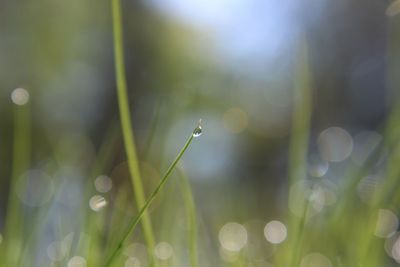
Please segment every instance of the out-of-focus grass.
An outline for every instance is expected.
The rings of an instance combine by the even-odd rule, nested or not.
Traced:
[[[113,22],[114,44],[115,69],[117,85],[118,103],[120,114],[122,131],[125,147],[132,184],[138,209],[142,208],[145,204],[145,197],[142,177],[141,176],[134,137],[131,120],[130,111],[128,100],[127,87],[125,73],[125,71],[123,40],[122,13],[120,0],[111,0],[112,8],[112,18]],[[150,252],[154,249],[155,243],[154,236],[150,219],[146,209],[144,211],[142,221],[143,230],[148,248]]]
[[[30,105],[14,106],[14,119],[12,167],[12,174],[10,184],[10,192],[16,192],[17,180],[29,167],[31,158],[31,123]],[[2,249],[3,254],[2,257],[4,259],[12,265],[17,265],[21,256],[22,250],[24,246],[23,226],[24,218],[24,212],[19,202],[17,195],[10,193],[8,201],[8,211],[5,224],[5,238],[9,241],[6,249]]]
[[[308,49],[306,40],[301,40],[299,44],[298,58],[295,70],[294,89],[294,109],[292,121],[292,125],[291,140],[289,158],[289,180],[291,184],[293,184],[306,179],[307,175],[307,163],[309,132],[312,107],[312,89],[308,58]],[[290,246],[300,248],[291,251],[290,262],[284,265],[295,266],[299,265],[305,225],[309,204],[307,201],[303,207],[302,217],[300,218],[291,217],[290,232],[295,233],[290,236],[292,236]]]
[[[188,226],[188,244],[189,250],[190,266],[194,267],[198,267],[198,235],[197,231],[198,231],[196,211],[195,205],[191,188],[189,182],[188,178],[182,168],[179,169],[179,174],[181,177],[182,191],[184,202],[186,215]]]
[[[116,248],[112,250],[111,255],[107,261],[107,267],[112,264],[114,259],[123,248],[126,242],[146,212],[148,208],[155,198],[160,192],[177,164],[188,148],[194,138],[201,135],[201,125],[195,128],[193,132],[190,136],[181,150],[178,154],[176,158],[172,163],[167,170],[165,174],[155,189],[148,198],[145,203],[141,208],[138,214],[132,221],[129,225],[127,232],[123,235],[122,239],[118,242]],[[189,204],[190,210],[194,210],[194,205]],[[185,198],[188,200],[188,197]]]
[[[173,192],[165,183],[193,138],[192,134],[161,180],[151,183],[152,178],[142,175],[132,127],[125,74],[121,8],[119,0],[112,0],[117,89],[122,131],[115,125],[111,126],[103,141],[89,174],[90,179],[82,185],[83,204],[75,209],[69,219],[75,224],[71,233],[61,217],[55,216],[57,227],[54,231],[59,247],[48,249],[47,254],[64,254],[58,259],[51,261],[51,266],[145,266],[153,264],[163,266],[277,266],[303,267],[358,266],[368,267],[392,266],[396,263],[385,253],[384,246],[391,238],[397,237],[395,233],[385,238],[377,238],[375,232],[381,208],[399,212],[400,198],[397,188],[400,172],[400,144],[399,139],[400,119],[398,91],[400,81],[396,72],[398,68],[399,36],[396,25],[389,25],[390,30],[388,51],[387,84],[393,93],[392,110],[383,131],[384,143],[370,154],[363,166],[349,168],[344,171],[345,181],[338,187],[335,204],[325,208],[318,214],[311,214],[314,198],[321,181],[316,178],[309,178],[307,174],[307,159],[309,155],[310,125],[313,103],[312,69],[309,62],[312,54],[305,38],[300,41],[299,50],[295,60],[292,126],[288,162],[288,187],[303,181],[309,182],[310,186],[304,193],[305,199],[298,214],[288,211],[282,221],[286,222],[288,230],[287,238],[280,244],[271,245],[273,254],[260,258],[254,256],[252,248],[246,249],[247,243],[238,250],[226,251],[218,242],[218,237],[210,234],[212,229],[218,231],[219,225],[214,224],[219,218],[205,219],[197,214],[195,202],[186,173],[179,168],[177,184]],[[51,205],[41,207],[33,211],[26,211],[15,194],[15,182],[30,166],[31,122],[28,104],[24,106],[15,106],[13,154],[13,167],[7,213],[0,253],[0,266],[43,266],[46,255],[39,254],[38,245],[45,234],[43,230],[51,212]],[[97,213],[87,208],[87,200],[96,192],[91,186],[97,176],[109,172],[118,148],[118,138],[122,133],[133,190],[123,178],[114,182],[118,191],[107,199],[110,208]],[[383,165],[383,183],[375,188],[368,203],[361,202],[356,195],[357,187],[363,177],[374,172],[378,163]],[[162,253],[169,253],[169,247],[157,248],[161,237],[167,237],[173,245],[173,256],[163,258]],[[84,265],[73,261],[73,256],[79,256],[87,260]],[[34,220],[26,222],[23,215],[32,212]],[[169,196],[168,201],[157,202],[155,197],[166,197],[162,194]],[[143,224],[143,231],[134,231],[139,221]],[[313,260],[304,260],[310,252],[315,252]],[[146,240],[145,252],[140,250],[143,246],[138,240]],[[140,265],[136,264],[132,253],[140,257]],[[55,161],[45,167],[52,171],[52,164],[57,165],[57,155]],[[390,255],[400,249],[392,244]],[[154,138],[149,138],[147,149]],[[229,245],[235,247],[234,238]],[[233,237],[238,233],[232,232]]]

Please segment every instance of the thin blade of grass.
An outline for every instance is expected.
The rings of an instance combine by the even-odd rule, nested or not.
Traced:
[[[189,231],[189,235],[188,239],[189,243],[189,258],[191,267],[198,267],[198,251],[197,238],[198,240],[196,210],[192,190],[188,178],[182,167],[178,167],[180,175],[182,179],[182,187],[183,195],[184,199],[185,209]]]
[[[312,99],[311,76],[309,68],[308,55],[308,46],[305,38],[301,38],[295,72],[294,107],[292,122],[292,130],[290,142],[289,163],[289,184],[291,185],[299,181],[306,179],[307,173],[307,157],[309,137],[309,132],[312,107]],[[290,258],[291,262],[291,266],[298,266],[301,253],[301,245],[303,237],[303,233],[307,215],[308,207],[308,200],[303,207],[303,216],[300,218],[291,217],[290,229],[293,237],[292,242],[293,248]]]
[[[175,167],[191,143],[194,137],[195,132],[199,127],[190,135],[185,144],[175,159],[169,167],[160,182],[152,193],[146,201],[142,208],[140,210],[137,216],[133,219],[128,228],[122,239],[118,243],[117,247],[112,251],[111,255],[107,261],[105,266],[107,267],[111,266],[112,262],[120,252],[127,239],[129,238],[144,215],[148,208],[165,184]]]
[[[112,0],[112,11],[113,31],[114,45],[115,67],[117,87],[118,103],[120,115],[122,131],[124,143],[128,161],[128,165],[137,207],[140,208],[145,205],[145,194],[140,171],[139,166],[136,146],[135,144],[131,121],[128,98],[126,78],[125,75],[125,68],[123,42],[123,32],[122,21],[121,0]],[[149,252],[153,249],[155,244],[153,231],[149,214],[144,211],[142,223],[145,240],[148,246]]]
[[[17,265],[22,249],[23,241],[22,230],[23,214],[22,207],[18,198],[15,193],[17,180],[29,167],[31,158],[31,127],[30,102],[23,106],[14,106],[14,132],[13,149],[12,172],[10,186],[7,212],[5,226],[5,240],[6,248],[2,251],[6,254],[3,257],[4,261],[11,265]]]

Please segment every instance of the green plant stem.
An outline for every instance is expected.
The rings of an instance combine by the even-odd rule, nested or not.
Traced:
[[[123,43],[122,13],[120,0],[112,0],[112,9],[113,31],[114,43],[115,65],[118,101],[121,123],[123,138],[128,161],[128,166],[129,170],[136,202],[138,209],[144,206],[145,200],[145,196],[144,189],[140,172],[138,160],[132,127],[128,99],[127,86],[125,74],[125,69]],[[149,214],[146,211],[143,215],[142,224],[145,240],[148,246],[149,251],[152,251],[155,244],[155,241]]]
[[[294,107],[292,121],[292,129],[289,152],[289,178],[291,183],[304,179],[307,174],[307,156],[310,124],[312,104],[312,97],[311,80],[308,59],[308,50],[306,40],[301,40],[295,73],[294,99]]]
[[[13,148],[12,175],[10,185],[8,205],[5,226],[5,237],[6,249],[3,250],[5,254],[3,258],[10,266],[17,265],[17,261],[19,260],[23,242],[22,229],[23,215],[22,208],[15,192],[17,179],[28,169],[30,163],[31,147],[31,127],[30,104],[28,103],[23,106],[14,106],[14,131]],[[26,186],[24,184],[20,186]]]
[[[301,253],[302,243],[303,243],[305,227],[310,207],[310,200],[307,200],[307,201],[304,208],[302,216],[299,220],[298,222],[297,229],[293,232],[296,234],[294,243],[295,242],[293,246],[293,252],[290,266],[299,266],[299,264]]]
[[[143,206],[140,210],[137,216],[133,219],[128,228],[128,229],[121,240],[111,254],[111,255],[107,261],[105,267],[109,267],[115,258],[120,252],[127,239],[128,239],[144,215],[150,205],[155,198],[163,187],[176,165],[179,161],[189,146],[193,139],[193,134],[191,134],[187,141],[175,159],[169,167],[160,182],[156,188],[152,193]]]
[[[191,267],[198,267],[198,254],[197,235],[198,237],[197,229],[197,225],[196,210],[193,196],[190,184],[188,179],[183,169],[181,168],[177,168],[180,172],[182,179],[182,187],[184,198],[185,208],[187,219],[189,230],[189,258]]]
[[[297,182],[305,180],[307,176],[307,156],[309,137],[309,131],[312,107],[312,95],[311,76],[309,68],[308,55],[308,47],[305,38],[301,38],[300,43],[297,62],[295,70],[294,102],[294,106],[292,122],[292,132],[290,141],[289,156],[289,184],[292,185]],[[302,242],[304,228],[308,207],[308,202],[305,204],[303,217],[298,221],[293,217],[291,218],[289,228],[291,233],[294,237],[292,240],[294,247],[292,247],[291,258],[291,266],[298,266],[298,260],[301,248],[297,246]]]
[[[90,177],[93,179],[88,179],[87,188],[85,195],[89,196],[93,192],[87,189],[93,189],[90,184],[94,182],[93,180],[99,175],[104,173],[108,173],[111,164],[120,145],[117,141],[119,137],[120,133],[119,129],[118,124],[113,122],[104,137],[95,161],[92,168]],[[106,226],[108,222],[106,218],[106,214],[99,214],[92,213],[85,215],[86,222],[86,230],[87,228],[90,236],[91,236],[87,261],[88,266],[99,266],[99,258],[96,252],[99,248],[102,239],[105,235],[102,231]],[[92,227],[96,224],[102,225],[99,227]],[[100,219],[98,216],[100,215]]]

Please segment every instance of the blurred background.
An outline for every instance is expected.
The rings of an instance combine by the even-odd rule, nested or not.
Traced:
[[[313,204],[309,211],[311,217],[320,216],[324,222],[324,213],[335,207],[348,172],[363,170],[369,155],[379,147],[379,155],[351,193],[361,208],[367,207],[373,187],[383,179],[390,154],[382,145],[386,139],[385,126],[396,103],[400,49],[394,49],[399,42],[397,7],[390,1],[364,0],[304,0],[300,1],[242,0],[145,0],[122,1],[126,71],[133,127],[145,190],[149,194],[201,118],[203,135],[195,139],[181,161],[179,169],[189,179],[197,214],[200,266],[280,266],[276,251],[284,244],[292,215],[303,216],[297,206],[305,197],[309,183],[318,184],[317,194],[312,186]],[[78,251],[96,235],[103,249],[107,241],[99,232],[113,232],[113,220],[117,220],[122,230],[137,212],[132,190],[121,131],[115,81],[111,10],[109,1],[56,1],[52,0],[24,1],[2,0],[0,8],[0,249],[19,256],[19,266],[81,266],[84,254],[76,252],[75,264],[68,257],[74,255],[59,247],[62,240]],[[187,261],[187,256],[179,254],[178,236],[185,232],[179,176],[176,172],[150,210],[158,249],[156,255],[164,263],[175,257],[172,267]],[[310,118],[305,164],[306,178],[299,183],[291,183],[290,157],[296,106],[305,95],[296,93],[299,47],[305,43],[308,53],[299,68],[309,70]],[[337,242],[324,252],[314,239],[301,255],[301,266],[357,266],[342,262]],[[121,266],[147,266],[143,238],[139,229]],[[398,229],[397,206],[380,208],[379,214],[392,228],[392,232],[380,234],[386,238]],[[392,247],[386,254],[383,244],[378,247],[385,255],[381,266],[394,266],[400,259],[400,241],[394,256]],[[235,252],[245,250],[254,260],[246,258],[237,265]],[[95,234],[87,222],[96,221]],[[6,245],[8,234],[15,244]]]

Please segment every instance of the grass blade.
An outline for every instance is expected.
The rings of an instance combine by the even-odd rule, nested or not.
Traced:
[[[23,106],[14,106],[14,131],[13,150],[12,171],[12,175],[10,183],[9,196],[6,220],[5,225],[5,232],[6,248],[3,250],[5,254],[3,257],[4,261],[11,265],[17,265],[18,260],[22,251],[23,241],[22,231],[23,213],[22,207],[16,193],[17,179],[29,168],[31,157],[31,117],[30,102]]]
[[[310,122],[312,109],[312,97],[311,76],[309,68],[308,55],[308,47],[306,39],[302,37],[300,44],[298,57],[296,67],[296,72],[294,94],[294,109],[292,121],[292,132],[290,141],[289,164],[289,183],[292,185],[299,181],[305,180],[307,176],[307,158]],[[303,216],[300,218],[294,218],[292,215],[290,228],[293,236],[292,242],[294,249],[291,256],[291,266],[298,266],[299,260],[301,253],[301,245],[303,237],[303,233],[307,215],[308,207],[308,200],[303,207]]]
[[[178,168],[182,181],[182,189],[184,198],[185,208],[187,219],[189,230],[189,234],[188,238],[189,244],[189,258],[191,267],[198,267],[198,248],[197,241],[198,237],[197,228],[197,221],[196,210],[193,196],[191,187],[188,178],[185,173],[182,167]]]
[[[127,239],[128,239],[135,229],[137,225],[140,221],[146,212],[148,208],[165,184],[175,167],[191,143],[194,137],[201,135],[201,128],[199,125],[193,132],[187,140],[185,144],[175,159],[169,167],[160,182],[152,193],[146,201],[142,208],[140,210],[137,216],[133,219],[128,228],[128,229],[121,240],[118,244],[116,248],[112,251],[111,255],[107,261],[105,266],[107,267],[111,266],[112,263],[115,258],[120,252]]]
[[[122,131],[124,143],[128,161],[128,165],[134,193],[138,209],[145,205],[145,195],[138,160],[137,152],[131,122],[125,73],[125,69],[123,43],[123,38],[122,17],[121,4],[120,0],[112,0],[112,11],[113,29],[114,45],[115,67],[117,87],[118,103],[120,115]],[[144,237],[149,249],[152,250],[155,244],[153,231],[152,229],[150,217],[147,212],[144,212],[142,222]]]

